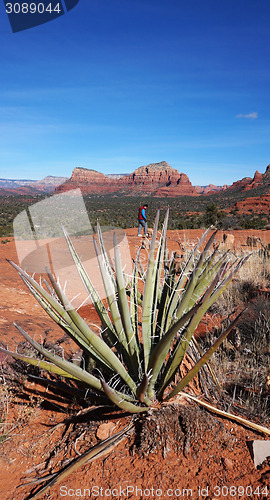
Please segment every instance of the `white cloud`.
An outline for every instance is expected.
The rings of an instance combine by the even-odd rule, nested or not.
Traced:
[[[252,113],[244,114],[240,114],[236,115],[236,118],[240,118],[249,119],[253,120],[258,118],[258,112],[250,112]]]

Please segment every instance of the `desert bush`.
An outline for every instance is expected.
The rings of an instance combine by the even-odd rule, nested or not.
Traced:
[[[270,288],[270,259],[260,250],[251,254],[244,268],[240,269],[236,277],[232,281],[228,287],[211,308],[211,312],[218,314],[224,317],[231,313],[236,307],[245,307],[253,297],[261,291]]]
[[[270,362],[270,313],[269,304],[260,298],[254,300],[247,310],[242,316],[238,323],[239,334],[241,341],[236,349],[229,342],[225,349],[215,354],[213,361],[218,377],[221,382],[223,387],[240,409],[250,416],[257,416],[266,423],[270,421],[270,393],[267,384]]]

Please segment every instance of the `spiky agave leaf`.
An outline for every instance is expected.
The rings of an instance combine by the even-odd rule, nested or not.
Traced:
[[[181,380],[165,399],[166,400],[170,399],[176,395],[186,387],[197,374],[200,370],[210,359],[221,344],[227,337],[232,330],[236,325],[239,319],[243,312],[242,310],[241,312],[229,326],[225,330],[219,337],[216,341],[201,358],[194,366],[193,368],[189,370],[187,374]]]
[[[59,299],[63,304],[66,311],[71,319],[83,334],[89,341],[93,349],[103,361],[104,361],[112,367],[114,371],[120,375],[134,394],[136,393],[136,387],[135,383],[129,374],[124,366],[114,352],[110,348],[103,339],[102,339],[94,333],[68,300],[64,293],[58,285],[55,280],[52,274],[48,272],[48,275],[55,291]]]
[[[185,291],[185,287],[192,274],[192,270],[200,253],[200,249],[204,242],[211,229],[210,226],[205,232],[200,239],[187,260],[178,279],[174,285],[172,289],[169,297],[168,304],[164,313],[164,331],[166,331],[170,326],[178,306],[182,297],[183,292]]]
[[[57,355],[52,353],[47,349],[42,346],[28,335],[19,325],[15,324],[16,327],[23,336],[35,349],[52,363],[56,365],[59,368],[66,372],[73,377],[85,383],[91,387],[99,391],[103,391],[102,386],[99,379],[94,376],[90,374],[85,370],[68,361]]]
[[[127,401],[120,395],[115,392],[117,391],[112,390],[109,386],[105,381],[101,379],[101,384],[104,392],[110,401],[117,406],[122,409],[131,413],[139,413],[147,411],[150,409],[145,406],[139,406],[135,404],[135,399],[133,404],[133,402]]]
[[[135,377],[138,375],[139,371],[140,362],[139,357],[139,346],[137,340],[136,333],[133,326],[130,314],[130,309],[127,296],[124,276],[118,244],[116,234],[114,234],[115,267],[116,280],[118,295],[117,297],[119,309],[121,315],[123,328],[126,337],[128,352],[129,350],[129,357],[132,369]]]
[[[202,301],[201,305],[198,310],[191,319],[189,324],[182,334],[177,345],[176,346],[172,356],[166,366],[164,375],[159,393],[159,398],[163,394],[164,390],[172,380],[186,353],[194,333],[199,323],[206,312],[226,289],[231,282],[234,275],[244,263],[245,263],[249,256],[246,256],[237,263],[233,269],[228,267],[225,263],[219,274],[217,274],[205,294]]]
[[[0,352],[1,352],[6,355],[25,362],[34,366],[38,367],[38,368],[55,374],[59,376],[63,376],[65,378],[69,378],[77,380],[79,380],[79,378],[74,375],[71,374],[59,367],[52,363],[33,357],[25,355],[5,349],[0,347]]]
[[[51,296],[32,278],[15,264],[11,263],[27,281],[31,284],[34,289],[38,291],[41,296],[45,298],[48,304],[57,311],[59,316],[64,318],[67,324],[78,333],[79,337],[84,341],[84,346],[87,350],[90,356],[94,355],[97,360],[101,362],[120,375],[134,394],[136,393],[136,385],[124,366],[116,355],[104,341],[94,333],[71,304],[60,287],[56,282],[52,274],[47,272],[55,292],[58,296],[59,302]]]
[[[67,232],[63,226],[63,231],[71,254],[78,272],[87,292],[91,299],[102,323],[103,328],[106,329],[106,335],[110,337],[111,345],[114,345],[117,340],[115,333],[114,326],[108,314],[107,310],[102,301],[82,263]]]
[[[142,310],[142,336],[143,342],[144,364],[144,369],[145,373],[147,372],[151,348],[152,336],[153,338],[152,308],[154,297],[154,287],[156,275],[155,256],[155,247],[157,235],[159,218],[159,211],[158,209],[155,221],[151,243],[149,252],[146,277],[144,287]]]

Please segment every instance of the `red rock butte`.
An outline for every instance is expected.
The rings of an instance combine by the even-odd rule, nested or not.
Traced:
[[[133,173],[116,178],[112,178],[112,176],[107,176],[94,170],[90,170],[85,168],[74,168],[71,178],[55,189],[57,193],[68,191],[72,189],[80,188],[83,194],[98,194],[117,193],[125,195],[149,195],[161,197],[194,196],[198,196],[196,189],[192,185],[187,175],[183,173],[179,173],[177,169],[173,169],[166,161],[161,162],[139,167]]]

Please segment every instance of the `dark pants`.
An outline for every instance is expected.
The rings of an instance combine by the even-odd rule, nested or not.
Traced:
[[[147,221],[145,220],[139,220],[138,235],[139,237],[140,235],[142,227],[143,229],[144,227],[144,235],[148,234],[147,233]]]

